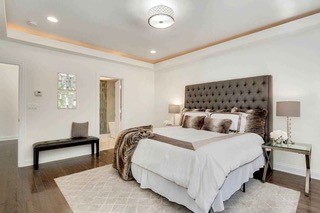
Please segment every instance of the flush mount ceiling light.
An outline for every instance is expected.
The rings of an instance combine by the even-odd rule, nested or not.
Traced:
[[[156,50],[151,50],[150,52],[151,54],[155,54],[156,52]]]
[[[149,11],[149,17],[148,22],[150,26],[157,28],[166,28],[172,26],[174,23],[175,22],[173,16],[174,18],[174,11],[170,7],[162,5],[157,5],[159,6],[152,7]]]
[[[48,15],[47,20],[51,22],[56,23],[58,22],[58,19],[57,18],[52,16],[49,16]]]

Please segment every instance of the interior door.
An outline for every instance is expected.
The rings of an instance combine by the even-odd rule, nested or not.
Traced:
[[[115,84],[115,118],[116,134],[118,134],[121,129],[121,113],[122,115],[121,109],[122,111],[121,102],[121,94],[122,90],[121,85],[121,80],[117,80]]]

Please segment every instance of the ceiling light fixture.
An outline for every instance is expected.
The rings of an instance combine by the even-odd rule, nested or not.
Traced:
[[[151,50],[150,52],[151,54],[155,54],[156,52],[156,50]]]
[[[172,26],[175,22],[174,18],[174,13],[173,9],[167,6],[163,5],[157,5],[159,6],[152,7],[149,11],[149,17],[148,22],[150,26],[157,28],[166,28]]]
[[[52,16],[49,16],[48,15],[47,20],[51,22],[56,23],[58,22],[58,19],[57,18]]]

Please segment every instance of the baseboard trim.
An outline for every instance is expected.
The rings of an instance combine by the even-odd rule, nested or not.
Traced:
[[[0,142],[3,141],[17,140],[19,138],[16,136],[8,136],[6,137],[0,137]]]
[[[301,176],[305,176],[306,174],[305,168],[295,167],[291,165],[280,163],[274,163],[274,170],[276,170],[293,174]],[[320,171],[311,169],[311,175],[312,179],[315,179],[320,180]]]

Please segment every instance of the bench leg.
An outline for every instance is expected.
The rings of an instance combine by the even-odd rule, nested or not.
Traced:
[[[34,157],[33,155],[34,159],[34,170],[38,170],[39,166],[39,151],[35,149],[34,150]]]
[[[96,157],[99,157],[99,141],[97,141],[96,144]]]
[[[94,155],[94,143],[91,143],[91,155]]]

